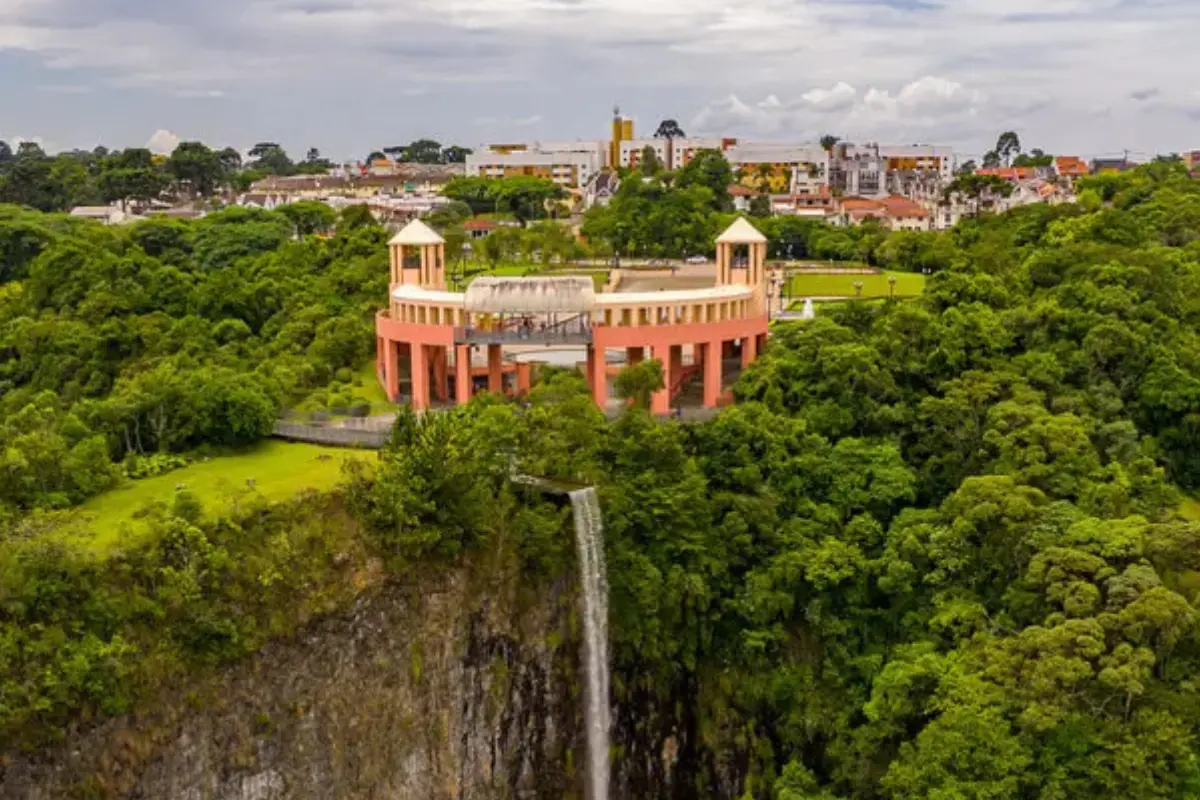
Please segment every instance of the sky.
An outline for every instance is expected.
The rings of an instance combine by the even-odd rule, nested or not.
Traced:
[[[259,141],[277,141],[299,158],[312,146],[334,160],[361,159],[374,149],[427,137],[471,147],[485,142],[606,138],[613,107],[618,104],[645,137],[665,118],[676,119],[689,135],[727,135],[783,141],[810,141],[828,132],[856,142],[944,144],[977,158],[1003,130],[1017,130],[1027,148],[1088,156],[1174,152],[1200,148],[1200,47],[1200,3],[1195,0],[0,0],[0,141],[40,140],[49,149],[146,146],[165,151],[188,139],[244,149]]]

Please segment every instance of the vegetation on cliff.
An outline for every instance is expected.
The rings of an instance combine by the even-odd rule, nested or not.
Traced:
[[[935,239],[947,262],[918,300],[848,305],[810,324],[784,326],[735,389],[742,403],[701,426],[658,422],[636,409],[610,424],[591,406],[580,376],[550,370],[524,407],[485,397],[451,413],[398,419],[392,443],[372,471],[351,470],[343,489],[344,513],[331,500],[203,517],[184,498],[162,514],[158,536],[115,559],[92,561],[45,530],[55,518],[27,513],[42,495],[6,495],[11,509],[0,558],[0,731],[36,743],[82,713],[121,711],[148,679],[240,656],[302,614],[339,602],[354,566],[373,553],[396,576],[449,568],[477,554],[508,554],[531,578],[561,575],[574,560],[563,507],[508,480],[514,471],[600,486],[611,584],[617,786],[633,797],[817,798],[1184,798],[1200,794],[1200,696],[1193,677],[1200,665],[1200,525],[1177,516],[1182,495],[1200,485],[1200,186],[1166,164],[1085,182],[1078,207],[1033,207],[965,223]],[[70,405],[48,412],[72,451],[93,437],[97,464],[125,446],[124,425],[73,438],[66,408],[85,426],[109,418],[82,412],[122,391],[82,356],[65,369],[62,352],[49,345],[0,366],[25,402],[6,416],[38,410],[31,374]],[[294,377],[335,368],[316,351],[278,347],[286,327],[264,323],[249,336],[242,375],[260,375],[275,402],[298,387],[250,356],[290,352]],[[345,515],[344,540],[313,535],[318,509]],[[221,366],[216,345],[179,368],[186,377]],[[264,259],[340,245],[306,241],[277,245]],[[28,272],[6,302],[25,303],[37,280]],[[348,303],[341,314],[370,316]]]

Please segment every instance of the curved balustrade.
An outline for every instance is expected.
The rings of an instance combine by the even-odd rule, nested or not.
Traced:
[[[743,367],[753,361],[766,341],[767,326],[765,257],[767,240],[745,220],[736,221],[717,241],[715,286],[663,290],[594,293],[590,279],[568,276],[521,279],[484,278],[466,292],[445,291],[443,242],[433,230],[414,222],[392,240],[392,283],[388,307],[376,316],[378,371],[390,399],[397,401],[405,385],[415,408],[426,409],[432,399],[467,402],[478,379],[485,378],[488,391],[521,393],[529,389],[531,363],[504,361],[503,346],[574,346],[586,349],[587,377],[598,406],[607,407],[610,378],[620,367],[609,367],[607,352],[624,348],[629,363],[647,353],[663,364],[666,387],[653,397],[654,413],[667,414],[672,400],[687,378],[702,372],[704,405],[712,409],[721,402],[724,359],[740,357]],[[476,355],[486,349],[486,365],[476,363]],[[691,364],[685,364],[684,353],[690,353]]]

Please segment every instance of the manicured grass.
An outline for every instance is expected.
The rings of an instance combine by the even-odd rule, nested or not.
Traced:
[[[355,399],[360,399],[370,403],[372,415],[386,414],[395,410],[395,405],[390,403],[384,390],[376,374],[376,363],[374,358],[366,363],[354,375],[361,381],[362,385],[353,387],[353,392]]]
[[[891,291],[888,276],[896,276],[895,297],[908,297],[920,295],[924,290],[926,276],[916,273],[890,272],[875,275],[851,274],[801,274],[792,276],[789,291],[789,297],[802,301],[805,297],[855,297],[855,283],[861,281],[863,285],[862,298],[888,297]]]
[[[254,479],[254,492],[272,502],[288,499],[305,489],[327,490],[340,481],[342,464],[352,459],[369,459],[374,456],[367,452],[274,441],[268,441],[242,454],[217,457],[157,477],[129,482],[123,486],[89,500],[80,510],[94,535],[92,543],[97,551],[104,552],[121,542],[137,536],[142,525],[134,517],[138,511],[155,502],[171,503],[178,485],[182,484],[209,512],[222,510],[240,493],[248,490],[248,480]]]

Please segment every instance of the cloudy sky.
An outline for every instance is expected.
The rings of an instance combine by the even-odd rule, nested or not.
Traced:
[[[244,148],[260,140],[279,141],[297,154],[314,145],[333,158],[361,157],[371,149],[427,136],[467,145],[496,140],[603,138],[613,104],[619,104],[648,136],[661,118],[677,118],[689,134],[724,133],[778,140],[811,139],[827,131],[860,141],[945,143],[978,155],[1005,129],[1016,128],[1028,146],[1086,155],[1200,149],[1200,1],[1187,0],[0,0],[0,139],[39,138],[51,148],[144,145],[167,147],[181,138]]]

